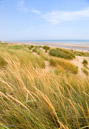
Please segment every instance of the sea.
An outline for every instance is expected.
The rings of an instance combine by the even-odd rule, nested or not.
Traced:
[[[89,45],[89,40],[19,40],[17,41],[24,42],[40,42],[45,43],[43,42],[48,43],[57,43],[70,44],[74,44],[79,45],[77,44],[82,45]]]

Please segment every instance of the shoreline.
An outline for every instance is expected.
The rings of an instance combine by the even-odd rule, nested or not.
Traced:
[[[22,45],[20,44],[27,45],[39,45],[43,46],[46,45],[52,47],[58,47],[66,49],[68,49],[78,50],[81,51],[79,50],[84,51],[89,51],[89,45],[87,45],[81,44],[83,45],[77,44],[69,44],[61,43],[57,43],[53,42],[55,43],[49,42],[5,42],[3,43],[14,44],[18,44]]]

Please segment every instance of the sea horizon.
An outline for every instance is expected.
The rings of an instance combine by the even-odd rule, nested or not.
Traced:
[[[10,40],[12,41],[9,40],[4,42],[21,42],[19,43],[23,42],[21,43],[26,42],[27,43],[31,42],[35,42],[40,43],[38,42],[42,43],[40,42],[45,43],[60,43],[67,44],[71,44],[75,45],[73,44],[78,45],[89,45],[89,40]]]
[[[47,45],[51,47],[59,47],[73,49],[85,50],[89,50],[89,40],[16,40],[12,41],[6,41],[4,42],[11,43],[15,43],[26,44],[31,45],[29,44],[38,45]]]

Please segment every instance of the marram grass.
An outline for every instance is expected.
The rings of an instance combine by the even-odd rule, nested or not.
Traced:
[[[2,54],[4,59],[8,63],[4,69],[4,74],[2,68],[0,71],[0,129],[54,129],[85,129],[89,128],[89,79],[88,77],[84,78],[78,75],[71,72],[60,72],[62,73],[56,75],[55,72],[51,71],[45,71],[45,67],[40,66],[37,60],[38,58],[34,54],[24,50],[18,50],[18,53],[17,53],[11,50],[11,52],[13,52],[13,55],[9,52],[7,50]],[[40,62],[45,62],[44,58],[40,57],[39,57]],[[54,66],[58,69],[60,67],[58,66]],[[63,67],[64,71],[65,67]],[[62,66],[61,64],[60,69]]]

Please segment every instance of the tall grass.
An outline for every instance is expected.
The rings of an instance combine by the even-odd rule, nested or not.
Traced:
[[[28,51],[24,51],[18,50],[18,54],[16,51],[10,51],[14,54],[13,55],[9,52],[4,52],[3,56],[4,60],[6,60],[8,64],[8,66],[5,70],[4,75],[0,74],[0,128],[2,129],[5,127],[8,129],[45,129],[77,129],[88,128],[89,126],[89,95],[88,91],[89,87],[89,78],[84,78],[77,75],[73,74],[70,72],[62,72],[56,76],[56,74],[52,72],[47,72],[42,69],[42,67],[34,67],[35,63],[38,64],[36,59],[37,57],[40,61],[40,56],[39,58],[35,55]],[[71,65],[73,64],[68,64],[68,62],[64,60],[55,58],[55,62],[57,66],[57,68],[60,67],[67,68],[72,70],[72,69],[76,67]],[[42,57],[42,60],[44,61]]]
[[[15,61],[19,60],[21,66],[24,67],[25,65],[29,65],[32,64],[34,68],[38,67],[41,68],[45,68],[45,62],[42,57],[37,56],[35,55],[31,52],[23,50],[18,50],[18,54],[16,51],[9,51],[10,54],[8,55],[7,53],[7,56],[10,56],[6,58],[10,58],[9,57],[11,58],[11,56],[13,53],[12,60],[17,60]]]
[[[30,67],[26,66],[25,66],[23,70],[15,61],[15,64],[11,61],[8,69],[3,77],[1,77],[0,82],[1,87],[0,90],[0,97],[1,95],[0,104],[0,111],[1,121],[3,125],[7,125],[9,128],[13,125],[16,129],[22,128],[41,129],[55,128],[56,129],[60,127],[61,128],[69,128],[73,129],[88,126],[89,114],[88,109],[89,111],[88,98],[89,100],[88,90],[89,86],[88,79],[84,80],[72,74],[68,75],[70,76],[63,74],[61,77],[60,75],[56,76],[53,74],[48,73],[48,74],[41,71],[35,69],[30,64]]]
[[[87,75],[89,75],[89,73],[87,69],[85,68],[80,69]]]
[[[60,65],[61,66],[66,70],[73,73],[78,73],[78,67],[68,61],[64,59],[58,58],[60,59],[56,58],[50,58],[50,60],[49,61],[51,66],[55,66],[55,67]]]
[[[1,68],[7,65],[7,63],[5,59],[4,58],[0,56],[0,68]]]

